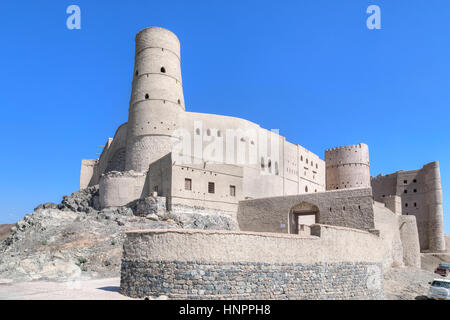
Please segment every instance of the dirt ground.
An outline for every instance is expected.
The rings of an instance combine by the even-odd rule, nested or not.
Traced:
[[[105,279],[84,280],[71,282],[61,282],[39,281],[11,283],[9,281],[0,279],[0,300],[127,300],[131,298],[119,294],[120,278],[107,278]]]

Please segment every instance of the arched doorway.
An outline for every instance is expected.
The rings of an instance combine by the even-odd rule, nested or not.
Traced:
[[[291,208],[288,219],[288,229],[290,234],[299,234],[299,225],[311,225],[319,222],[319,212],[320,214],[319,208],[315,205],[310,203],[304,202],[300,202],[302,203],[298,204]]]

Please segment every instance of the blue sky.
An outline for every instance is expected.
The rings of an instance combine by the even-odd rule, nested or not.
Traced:
[[[268,129],[279,128],[280,134],[322,156],[326,148],[363,142],[370,146],[371,175],[419,168],[431,161],[440,160],[444,199],[446,233],[450,235],[450,129],[450,80],[449,1],[378,1],[333,1],[329,0],[289,1],[85,1],[8,1],[1,4],[0,35],[3,43],[0,52],[0,86],[2,154],[0,158],[0,223],[13,223],[44,201],[60,202],[62,195],[78,190],[81,158],[96,158],[107,138],[112,136],[119,125],[126,122],[133,67],[135,34],[141,29],[150,26],[162,26],[175,32],[181,41],[183,80],[187,110],[236,116],[248,119]],[[373,3],[381,7],[382,30],[368,30],[366,8]],[[81,7],[81,30],[68,30],[66,9],[71,3]]]

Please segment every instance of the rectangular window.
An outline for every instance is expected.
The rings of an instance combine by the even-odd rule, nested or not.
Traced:
[[[211,194],[215,193],[215,186],[214,182],[208,182],[208,193],[213,193]]]
[[[192,180],[187,178],[185,178],[185,190],[192,190]]]
[[[158,186],[157,185],[155,186],[153,191],[157,193],[158,193]]]
[[[231,196],[235,197],[236,195],[236,187],[234,185],[230,185],[230,196]]]

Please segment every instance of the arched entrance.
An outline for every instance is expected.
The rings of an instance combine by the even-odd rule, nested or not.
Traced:
[[[302,203],[298,204],[291,208],[288,219],[288,229],[290,234],[299,234],[299,225],[311,225],[319,222],[319,214],[320,212],[317,206],[310,203],[304,202],[300,202]]]

